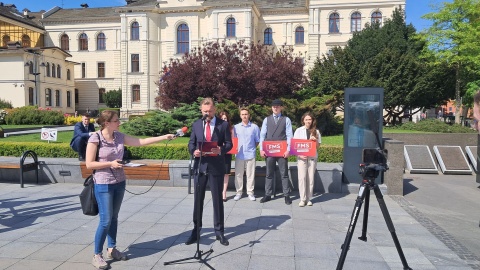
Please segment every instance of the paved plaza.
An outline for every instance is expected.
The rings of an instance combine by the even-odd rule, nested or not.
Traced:
[[[225,204],[225,233],[231,243],[226,248],[217,242],[212,228],[213,213],[209,191],[205,199],[204,222],[200,249],[206,251],[211,248],[215,251],[206,259],[214,269],[253,269],[257,270],[306,269],[335,269],[346,233],[357,194],[340,194],[336,193],[316,194],[312,207],[298,207],[298,193],[294,193],[295,199],[290,206],[286,206],[282,197],[264,204],[253,202],[244,197],[238,201],[233,201],[234,191],[229,191],[229,200]],[[78,196],[83,186],[76,184],[27,185],[22,190],[18,184],[0,183],[0,269],[92,269],[93,239],[99,217],[88,217],[81,213]],[[478,226],[480,215],[477,185],[473,176],[461,176],[456,186],[452,176],[408,176],[405,183],[406,196],[385,196],[385,200],[409,266],[413,269],[480,269],[478,255],[471,251],[479,245]],[[118,248],[128,254],[130,260],[123,262],[111,262],[111,269],[209,269],[194,260],[185,263],[165,266],[165,262],[195,255],[196,245],[184,245],[192,227],[193,194],[187,194],[187,188],[169,187],[155,187],[146,194],[137,196],[126,193],[120,214]],[[363,210],[358,222],[343,269],[404,269],[401,262],[376,200],[372,193],[370,208],[367,242],[360,241]],[[128,186],[128,190],[139,193],[149,189],[144,186]],[[455,187],[458,191],[450,192]]]

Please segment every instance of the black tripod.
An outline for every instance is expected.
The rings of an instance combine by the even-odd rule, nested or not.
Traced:
[[[208,173],[199,171],[203,154],[202,151],[203,142],[205,141],[205,136],[200,145],[199,149],[200,151],[200,156],[196,172],[195,171],[195,176],[197,180],[197,183],[194,190],[196,213],[197,213],[196,236],[196,251],[194,256],[167,262],[164,262],[164,265],[169,265],[190,260],[196,260],[200,263],[202,263],[211,269],[215,270],[212,266],[207,263],[206,259],[212,252],[213,254],[213,249],[203,252],[200,248],[199,244],[200,240],[200,226],[197,224],[201,223],[200,198],[200,181],[208,181]],[[205,123],[204,121],[203,130],[203,134],[205,134]]]
[[[390,216],[382,194],[377,184],[375,184],[375,180],[378,176],[380,171],[384,171],[386,170],[383,166],[376,164],[371,164],[366,166],[362,164],[360,167],[362,174],[363,180],[360,186],[359,191],[351,218],[351,221],[346,236],[345,240],[341,248],[342,250],[336,269],[339,270],[343,269],[344,262],[346,257],[358,218],[364,199],[365,201],[365,205],[362,230],[362,235],[358,238],[363,241],[367,241],[367,227],[369,206],[370,192],[373,189],[388,228],[390,232],[405,270],[412,270],[408,265],[396,234],[394,226]]]

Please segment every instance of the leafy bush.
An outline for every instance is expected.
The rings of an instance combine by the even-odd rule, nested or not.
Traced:
[[[71,115],[69,115],[65,117],[64,124],[67,125],[75,125],[77,123],[82,121],[82,116],[80,115],[76,117]],[[95,119],[94,118],[90,118],[90,123],[95,123]]]
[[[161,134],[167,134],[172,133],[176,130],[182,126],[182,123],[172,118],[172,115],[169,113],[158,111],[149,112],[142,117],[138,117],[122,125],[125,132],[131,135],[138,136],[157,136]]]
[[[13,108],[11,101],[3,100],[5,99],[0,98],[0,109],[4,109],[7,108],[9,109]]]
[[[64,114],[60,111],[54,111],[48,108],[46,109],[38,108],[35,106],[27,106],[23,107],[17,108],[10,110],[5,119],[6,124],[11,125],[29,125],[33,124],[54,125],[60,125],[64,124]]]
[[[426,119],[420,121],[416,123],[412,122],[403,123],[403,124],[399,126],[391,127],[391,129],[410,130],[426,132],[451,133],[475,133],[476,131],[468,127],[465,127],[458,124],[449,124],[439,120],[435,119]]]
[[[113,90],[109,91],[104,94],[103,93],[103,98],[106,105],[111,108],[120,108],[122,105],[122,93],[121,89],[117,89],[119,90]]]

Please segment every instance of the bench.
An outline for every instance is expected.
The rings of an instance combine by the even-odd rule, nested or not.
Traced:
[[[170,180],[169,168],[169,164],[164,162],[163,164],[156,160],[137,160],[139,161],[132,160],[132,163],[136,163],[145,164],[145,165],[137,167],[129,167],[125,166],[123,167],[126,175],[127,180]],[[86,163],[81,161],[80,166],[82,178],[86,178],[93,173],[93,170],[86,168]]]
[[[38,175],[39,164],[37,155],[34,151],[28,150],[22,154],[22,155],[19,163],[13,162],[0,163],[0,169],[20,169],[20,184],[22,189],[24,186],[24,175],[23,177],[24,172],[35,170],[36,183],[38,184],[39,180],[39,173]],[[24,163],[27,157],[31,157],[34,161],[29,163]]]

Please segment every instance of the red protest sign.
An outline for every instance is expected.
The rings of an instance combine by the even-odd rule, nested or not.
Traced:
[[[287,150],[287,141],[263,141],[262,146],[264,151],[268,157],[283,157],[284,154]]]
[[[317,141],[301,139],[293,139],[292,137],[291,141],[290,154],[293,155],[299,156],[300,155],[311,157],[315,157],[317,152],[316,146],[317,142]]]

